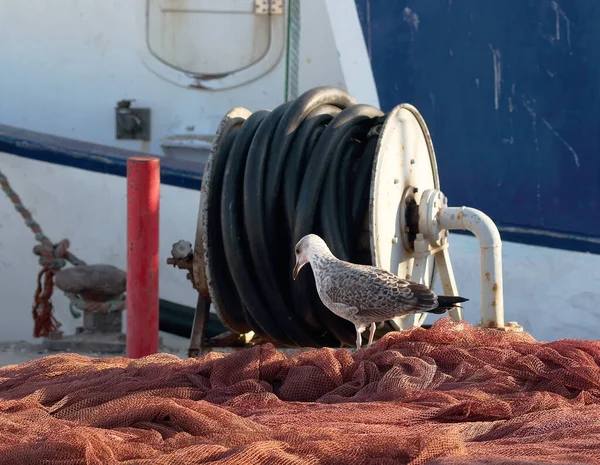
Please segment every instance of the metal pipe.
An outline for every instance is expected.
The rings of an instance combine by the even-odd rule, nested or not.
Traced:
[[[502,278],[502,260],[501,239],[498,229],[492,220],[485,214],[477,209],[466,207],[447,207],[441,209],[439,215],[439,225],[440,229],[457,230],[467,230],[473,233],[479,241],[480,253],[481,298],[481,327],[493,327],[504,328],[504,316]]]
[[[127,309],[126,352],[128,358],[138,358],[158,352],[159,338],[159,201],[160,187],[160,170],[159,159],[155,157],[132,157],[127,160],[127,234],[128,238],[127,265]]]

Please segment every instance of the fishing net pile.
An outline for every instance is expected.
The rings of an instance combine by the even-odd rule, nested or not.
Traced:
[[[226,355],[214,352],[200,359],[180,360],[170,355],[157,355],[134,361],[125,358],[93,359],[73,354],[52,356],[0,369],[0,464],[275,464],[525,464],[600,464],[600,342],[573,340],[539,343],[527,334],[482,330],[443,318],[431,328],[389,333],[370,349],[352,353],[345,349],[313,349],[286,356],[269,344]]]

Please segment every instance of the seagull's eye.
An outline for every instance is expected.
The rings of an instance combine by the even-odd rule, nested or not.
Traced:
[[[298,254],[300,253],[300,249],[298,248],[296,248],[295,253]]]

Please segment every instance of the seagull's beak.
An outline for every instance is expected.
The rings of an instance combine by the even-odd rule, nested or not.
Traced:
[[[298,273],[305,263],[297,259],[295,266],[293,270],[293,279],[296,280]]]

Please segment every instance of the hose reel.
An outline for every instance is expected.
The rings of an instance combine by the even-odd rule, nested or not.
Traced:
[[[311,273],[305,273],[296,282],[291,279],[294,245],[304,235],[313,232],[322,236],[338,258],[381,267],[402,277],[432,285],[433,277],[438,273],[446,295],[458,294],[448,251],[448,229],[468,229],[477,235],[482,253],[481,326],[502,329],[519,329],[518,325],[505,326],[503,312],[500,236],[493,222],[484,214],[474,209],[450,207],[440,188],[434,149],[426,124],[417,109],[402,103],[386,114],[371,106],[358,104],[344,91],[331,87],[318,87],[270,111],[251,112],[238,107],[227,113],[218,127],[203,179],[195,245],[189,245],[186,257],[174,256],[168,262],[191,271],[190,278],[200,295],[189,354],[195,356],[203,342],[201,332],[210,301],[223,324],[247,343],[252,337],[285,347],[354,345],[354,326],[328,311],[319,300]],[[423,325],[424,315],[398,318],[379,326],[379,335],[391,330]],[[460,311],[456,310],[450,315],[456,320],[463,319]]]

